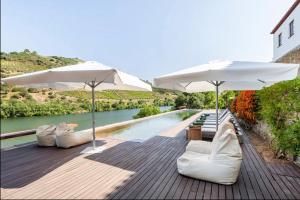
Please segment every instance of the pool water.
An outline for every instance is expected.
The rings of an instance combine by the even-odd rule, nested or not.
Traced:
[[[135,123],[130,125],[125,128],[117,130],[112,132],[106,133],[100,134],[102,133],[97,133],[97,137],[110,137],[119,139],[126,140],[141,142],[146,140],[162,132],[171,128],[183,120],[182,114],[186,112],[193,112],[191,111],[181,111],[169,113],[150,119]],[[1,148],[6,148],[10,147],[24,144],[30,142],[35,142],[36,140],[35,135],[26,135],[28,136],[23,136],[9,139],[1,140]]]
[[[182,120],[181,116],[177,113],[170,113],[164,115],[147,120],[140,122],[137,123],[123,129],[112,132],[110,137],[116,138],[119,139],[135,141],[141,142],[146,140],[156,135],[158,135],[162,132],[171,128],[177,124]],[[182,112],[186,112],[188,111],[184,111]]]

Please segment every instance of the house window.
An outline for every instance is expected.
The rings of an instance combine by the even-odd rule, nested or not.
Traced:
[[[290,37],[294,35],[294,20],[292,20],[289,24],[289,37]]]
[[[278,46],[279,48],[282,44],[282,34],[281,32],[278,36]]]

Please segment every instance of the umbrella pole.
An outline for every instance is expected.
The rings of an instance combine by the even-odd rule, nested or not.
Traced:
[[[216,131],[218,131],[218,123],[219,125],[218,116],[218,98],[219,94],[218,96],[219,92],[218,90],[219,90],[218,86],[219,88],[219,84],[217,80],[216,82],[216,86],[215,84],[216,88]]]
[[[95,90],[94,92],[95,87],[95,83],[93,80],[91,85],[92,91],[92,120],[93,136],[93,149],[97,148],[96,147],[95,138]]]

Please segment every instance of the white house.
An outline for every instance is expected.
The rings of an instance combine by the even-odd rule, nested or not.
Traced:
[[[300,0],[296,0],[294,3],[274,28],[271,33],[273,36],[273,61],[276,62],[280,61],[281,62],[300,62],[300,6]],[[292,53],[292,58],[291,56]]]

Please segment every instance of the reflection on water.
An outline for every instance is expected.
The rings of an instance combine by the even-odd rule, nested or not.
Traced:
[[[182,119],[178,113],[171,113],[162,116],[139,122],[123,129],[115,131],[111,133],[113,135],[110,137],[126,140],[140,141],[144,141],[162,132],[171,128],[177,124],[178,122],[182,121]]]

